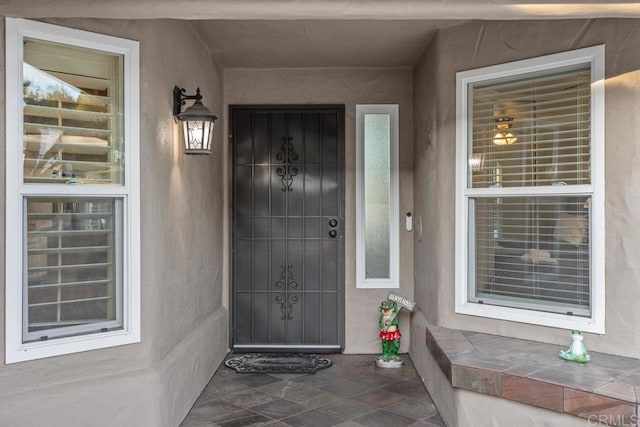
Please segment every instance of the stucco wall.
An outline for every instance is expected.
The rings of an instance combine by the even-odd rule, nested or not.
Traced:
[[[606,335],[585,334],[585,342],[590,350],[640,358],[640,343],[635,337],[640,321],[639,255],[640,245],[638,226],[640,201],[635,192],[639,172],[637,167],[640,131],[640,58],[637,54],[637,46],[640,41],[640,20],[595,20],[591,21],[507,22],[475,22],[440,31],[429,45],[414,72],[415,146],[414,185],[416,220],[422,219],[424,232],[421,240],[415,235],[416,299],[421,312],[412,315],[411,357],[448,426],[487,425],[503,426],[512,425],[588,425],[586,420],[464,390],[453,389],[424,344],[424,332],[427,320],[443,326],[566,345],[570,333],[565,330],[455,314],[454,309],[455,284],[454,280],[455,132],[455,73],[459,71],[605,43],[606,47],[605,117],[606,137],[605,206],[606,216]]]
[[[0,426],[66,425],[71,426],[103,425],[172,426],[179,424],[227,352],[228,346],[227,314],[222,295],[223,266],[222,133],[216,133],[213,156],[186,156],[182,154],[181,137],[171,115],[172,90],[174,85],[184,87],[192,94],[199,85],[204,96],[203,102],[223,119],[221,70],[188,24],[175,21],[56,20],[52,23],[140,41],[141,63],[140,117],[141,151],[142,343],[9,365],[0,364]],[[0,330],[4,330],[4,313],[0,318]],[[0,346],[0,359],[4,359],[4,346]],[[4,120],[0,120],[1,131],[4,139]],[[4,118],[4,102],[0,102],[0,109]],[[4,151],[0,168],[4,169]],[[4,41],[0,48],[4,58]]]
[[[400,212],[401,218],[400,241],[401,287],[398,292],[409,298],[413,298],[413,235],[404,230],[404,214],[413,210],[412,147],[413,143],[412,76],[410,69],[226,69],[224,74],[225,112],[229,105],[256,104],[345,104],[345,110],[345,263],[345,316],[346,320],[345,353],[379,353],[377,305],[388,295],[389,290],[379,289],[357,289],[355,281],[355,254],[355,104],[399,104],[400,116]],[[402,313],[400,328],[403,333],[401,352],[407,352],[410,339],[408,314]]]
[[[607,19],[601,20],[565,21],[474,22],[443,30],[433,40],[415,71],[415,173],[414,177],[416,217],[425,219],[423,241],[415,240],[416,278],[416,295],[419,307],[429,307],[434,311],[425,314],[428,320],[444,326],[567,345],[569,332],[565,330],[456,314],[454,307],[455,82],[455,72],[464,70],[600,44],[606,44],[605,120],[606,152],[605,190],[606,276],[606,333],[602,335],[586,334],[585,342],[590,350],[640,358],[640,343],[635,336],[640,324],[640,286],[640,228],[636,224],[640,218],[640,198],[636,196],[640,170],[637,166],[640,146],[640,56],[636,53],[640,41],[640,20]]]

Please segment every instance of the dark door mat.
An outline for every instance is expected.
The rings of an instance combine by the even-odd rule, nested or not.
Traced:
[[[327,368],[332,366],[332,360],[312,354],[269,353],[250,353],[241,356],[229,359],[225,363],[226,366],[235,370],[240,373],[301,374],[314,374],[317,370]]]

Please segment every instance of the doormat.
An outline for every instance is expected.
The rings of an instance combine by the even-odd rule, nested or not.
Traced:
[[[269,353],[250,353],[234,358],[229,359],[224,363],[228,367],[234,369],[239,373],[302,374],[315,374],[316,370],[328,368],[332,365],[332,360],[312,354]]]

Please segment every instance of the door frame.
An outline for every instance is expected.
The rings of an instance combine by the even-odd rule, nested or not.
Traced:
[[[229,257],[228,261],[229,275],[229,289],[228,296],[229,310],[228,314],[229,322],[229,348],[231,352],[253,352],[258,351],[281,352],[307,352],[311,350],[315,353],[340,353],[344,352],[346,327],[345,314],[346,294],[345,290],[346,284],[346,246],[345,242],[346,228],[345,196],[346,190],[345,176],[346,172],[345,154],[346,146],[345,131],[346,117],[345,104],[229,104],[228,109],[228,119],[227,128],[229,148],[228,153],[228,183],[227,187],[229,208],[227,214],[228,224]],[[341,270],[339,274],[340,283],[338,291],[339,333],[338,341],[339,347],[332,346],[325,348],[318,346],[288,346],[276,347],[260,345],[234,350],[235,307],[234,276],[235,249],[234,245],[235,211],[234,188],[235,182],[234,173],[235,165],[234,158],[235,150],[233,120],[235,111],[263,111],[268,110],[275,113],[282,113],[295,111],[316,110],[331,109],[337,110],[341,113],[340,122],[337,130],[338,143],[342,143],[342,147],[338,149],[338,162],[343,166],[338,168],[338,183],[342,190],[338,200],[343,219]]]

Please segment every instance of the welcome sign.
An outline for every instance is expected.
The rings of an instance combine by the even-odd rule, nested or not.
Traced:
[[[402,296],[391,293],[390,292],[387,299],[395,302],[402,308],[404,308],[411,312],[414,310],[416,303],[403,297]]]

